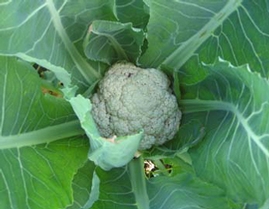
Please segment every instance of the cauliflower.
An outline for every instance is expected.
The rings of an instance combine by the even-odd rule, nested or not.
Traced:
[[[181,112],[178,107],[176,97],[171,93],[170,82],[164,73],[155,69],[141,69],[129,63],[117,63],[111,67],[99,84],[99,87],[97,91],[91,99],[92,103],[92,115],[102,136],[107,138],[111,138],[115,135],[120,136],[134,134],[142,130],[144,131],[144,136],[140,144],[139,150],[143,150],[151,148],[154,145],[160,145],[173,138],[177,131],[180,123],[181,116]]]

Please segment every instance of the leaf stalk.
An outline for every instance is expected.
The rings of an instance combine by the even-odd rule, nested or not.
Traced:
[[[141,157],[133,159],[128,165],[130,174],[131,186],[132,184],[132,186],[136,201],[137,201],[137,208],[140,209],[150,209],[149,204],[149,200],[147,192],[146,183],[146,179],[144,173],[144,166],[143,158]]]

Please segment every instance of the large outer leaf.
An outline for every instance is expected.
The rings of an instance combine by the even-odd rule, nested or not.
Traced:
[[[204,72],[200,62],[212,63],[216,61],[219,56],[230,61],[237,66],[245,63],[249,63],[251,70],[259,72],[265,77],[269,77],[268,68],[269,68],[268,55],[269,36],[268,21],[269,17],[267,0],[229,0],[207,1],[198,0],[184,1],[176,1],[148,0],[150,7],[150,19],[148,27],[148,33],[149,49],[142,57],[140,61],[146,67],[152,66],[157,67],[163,65],[166,67],[177,70],[181,68],[181,81],[187,83],[193,83],[198,81],[206,76],[206,72]]]
[[[237,208],[235,207],[231,207],[228,203],[224,193],[222,190],[213,185],[208,184],[199,180],[200,179],[193,177],[191,174],[185,173],[171,177],[159,177],[151,179],[148,184],[149,192],[151,198],[151,202],[150,209],[190,209],[194,208],[201,209],[215,209],[217,208],[226,209]]]
[[[0,113],[0,149],[10,148],[30,145],[44,143],[56,140],[68,136],[74,136],[83,133],[80,127],[76,117],[69,103],[68,103],[62,98],[54,97],[46,93],[42,92],[41,80],[33,67],[29,63],[13,58],[0,57],[0,80],[1,84],[0,89],[1,94],[0,99],[1,110]],[[38,136],[40,141],[33,141],[30,137],[34,138]],[[17,140],[21,138],[23,142]],[[16,138],[12,136],[16,134]]]
[[[54,209],[64,208],[73,201],[72,182],[73,177],[79,167],[84,162],[87,151],[87,144],[80,140],[74,139],[67,139],[59,141],[46,145],[40,145],[33,147],[28,147],[17,149],[7,149],[0,152],[0,196],[1,200],[0,204],[0,208],[20,209],[27,209],[32,208],[45,209],[49,208]]]
[[[0,4],[0,16],[1,20],[0,27],[0,35],[1,39],[0,54],[17,56],[31,62],[35,62],[59,74],[66,70],[71,73],[73,82],[79,86],[84,88],[91,84],[100,76],[97,69],[101,66],[97,66],[93,63],[89,64],[85,59],[82,53],[82,40],[89,26],[94,19],[116,20],[114,12],[115,3],[113,0],[105,1],[96,0],[88,1],[87,0],[79,1],[72,0],[64,1],[42,0],[43,1],[29,0],[27,1],[10,1],[4,4]]]
[[[215,186],[202,181],[195,177],[190,173],[184,173],[180,174],[176,174],[172,177],[164,176],[156,177],[146,181],[147,189],[140,188],[140,196],[144,192],[149,195],[149,199],[144,198],[146,202],[143,204],[149,204],[151,209],[169,209],[192,208],[214,209],[220,207],[224,209],[240,208],[239,205],[236,205],[228,201],[224,191]],[[126,209],[145,209],[145,207],[140,207],[134,193],[134,189],[130,181],[130,171],[126,168],[111,169],[110,172],[105,172],[99,169],[95,170],[100,179],[100,189],[99,198],[91,208],[94,209],[105,209],[109,208]],[[76,191],[81,193],[81,197],[85,197],[83,202],[82,198],[78,199],[77,205],[83,206],[92,189],[91,180],[87,178],[87,183],[85,177],[82,176],[82,182],[77,180]],[[88,163],[84,170],[88,170],[93,169],[93,165]],[[87,184],[87,188],[83,190],[79,189],[85,186]],[[134,178],[137,181],[141,181],[140,177]],[[139,176],[139,171],[133,174]]]
[[[199,176],[208,181],[215,183],[226,190],[230,197],[240,202],[256,202],[262,205],[269,195],[269,102],[269,95],[265,92],[269,91],[269,82],[256,73],[252,73],[247,66],[235,68],[229,62],[219,61],[216,64],[205,67],[208,77],[196,85],[188,86],[184,86],[183,100],[181,102],[186,122],[192,118],[199,119],[201,123],[205,125],[206,134],[204,139],[198,146],[191,149],[191,155],[193,158],[193,164]]]
[[[57,98],[47,94],[43,95],[38,75],[31,65],[14,58],[10,58],[0,57],[0,109],[0,200],[0,208],[35,208],[54,209],[63,208],[72,202],[72,190],[71,183],[74,175],[86,158],[88,149],[87,140],[81,140],[81,137],[77,138],[71,137],[83,133],[79,125],[70,105],[63,98]],[[50,142],[58,139],[65,139],[55,142]],[[47,143],[43,145],[36,145],[41,143]]]
[[[165,62],[170,67],[177,69],[182,66],[199,46],[210,34],[223,20],[229,14],[236,9],[235,2],[239,2],[234,0],[228,1],[224,0],[220,1],[214,1],[214,3],[206,1],[178,1],[174,0],[170,1],[154,0],[148,0],[150,7],[150,18],[148,28],[148,34],[149,48],[142,58],[141,61],[144,66],[148,66],[157,67]]]
[[[248,63],[252,71],[259,72],[264,77],[269,78],[269,58],[268,53],[269,37],[268,18],[269,20],[268,4],[268,0],[244,0],[238,8],[210,37],[206,42],[202,44],[197,53],[192,57],[191,61],[186,66],[186,71],[190,71],[194,64],[202,61],[208,63],[213,63],[216,59],[219,56],[226,60],[229,60],[232,64],[236,66]]]

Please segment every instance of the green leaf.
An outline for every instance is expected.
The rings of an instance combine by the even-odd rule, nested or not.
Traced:
[[[74,175],[87,157],[88,143],[79,136],[83,133],[70,105],[64,99],[52,96],[50,94],[42,93],[40,78],[34,68],[29,64],[15,58],[0,57],[0,109],[0,200],[0,208],[65,208],[66,205],[72,203],[72,190],[71,183]]]
[[[116,8],[117,16],[120,22],[125,23],[131,22],[133,26],[133,27],[138,28],[145,29],[148,23],[149,19],[149,9],[148,5],[145,4],[143,0],[138,0],[134,1],[130,0],[117,0],[116,3]]]
[[[73,187],[74,200],[73,204],[67,207],[67,209],[76,209],[78,208],[83,209],[87,209],[91,207],[94,202],[98,200],[100,191],[100,181],[95,171],[96,170],[96,166],[93,162],[89,161],[87,161],[83,166],[83,167],[78,170],[77,174],[76,174],[72,183]]]
[[[174,139],[167,142],[164,145],[155,147],[147,151],[143,151],[143,157],[147,158],[148,159],[158,159],[166,157],[174,157],[183,153],[187,152],[189,148],[194,146],[202,140],[206,132],[205,128],[201,122],[197,120],[194,119],[189,121],[185,121],[183,117],[182,122],[181,120],[182,125],[180,125],[179,129]]]
[[[208,76],[206,79],[192,86],[184,86],[184,94],[180,103],[184,108],[184,114],[185,120],[195,117],[204,125],[207,132],[203,141],[197,146],[192,148],[190,153],[193,159],[193,164],[197,173],[201,178],[214,183],[225,189],[230,197],[239,202],[257,203],[262,205],[269,196],[269,168],[268,164],[269,156],[268,132],[269,116],[269,95],[266,93],[269,89],[269,82],[256,73],[252,73],[247,65],[239,67],[234,67],[230,63],[220,60],[214,64],[205,66]]]
[[[251,70],[261,73],[262,76],[268,78],[269,74],[268,71],[269,67],[267,47],[269,43],[267,21],[269,17],[267,8],[267,4],[265,0],[259,0],[258,2],[242,0],[234,1],[189,1],[188,2],[174,1],[164,2],[160,0],[154,1],[147,0],[150,7],[150,19],[148,27],[148,50],[140,60],[143,66],[147,67],[151,66],[178,70],[180,69],[181,82],[188,83],[193,83],[198,82],[207,76],[200,62],[213,63],[220,57],[231,62],[235,66],[249,63]]]
[[[90,198],[91,193],[93,186],[92,187],[93,172],[95,172],[97,176],[100,180],[99,189],[99,199],[92,205],[91,209],[104,209],[108,208],[127,209],[137,209],[136,202],[129,176],[127,166],[120,168],[115,168],[107,172],[95,166],[93,162],[87,162],[78,172],[75,178],[73,185],[75,197],[75,204],[67,209],[72,209],[83,208],[86,203]]]
[[[149,198],[147,192],[146,182],[145,175],[143,158],[141,157],[137,158],[139,159],[133,159],[128,165],[130,178],[133,194],[134,192],[137,208],[140,209],[150,209],[149,204]]]
[[[108,172],[105,172],[105,171],[101,169],[97,169],[96,172],[98,176],[101,180],[100,185],[100,191],[99,200],[95,202],[91,209],[104,209],[108,208],[127,209],[137,209],[135,197],[133,191],[128,173],[128,170],[126,165],[125,167],[112,169]]]
[[[188,79],[191,74],[193,75],[203,68],[200,64],[201,62],[209,63],[213,63],[220,57],[231,62],[233,65],[238,66],[247,63],[249,64],[251,70],[260,73],[262,77],[269,77],[268,47],[269,41],[269,32],[267,24],[269,18],[268,7],[268,3],[266,0],[250,1],[244,0],[236,10],[235,12],[228,17],[226,21],[223,22],[218,29],[214,31],[207,41],[203,43],[196,53],[191,58],[184,67],[184,78]]]
[[[83,143],[80,139],[70,138],[51,143],[48,145],[39,145],[31,147],[26,147],[18,149],[8,149],[0,151],[0,168],[1,172],[0,181],[0,195],[1,199],[0,208],[64,208],[73,201],[73,195],[71,183],[74,175],[85,159],[87,151],[87,144]]]
[[[148,26],[148,37],[149,47],[146,53],[142,57],[140,61],[144,66],[159,67],[162,65],[168,66],[169,68],[178,69],[190,58],[199,47],[226,18],[240,5],[241,1],[220,1],[212,3],[205,1],[184,2],[178,1],[172,1],[166,2],[159,0],[155,0],[153,1],[149,1],[150,7],[150,20]]]
[[[85,51],[86,56],[90,59],[107,63],[108,64],[112,64],[119,60],[125,60],[130,62],[137,63],[137,59],[141,54],[141,48],[143,44],[145,36],[144,32],[140,29],[136,28],[133,28],[131,23],[123,23],[107,21],[100,21],[96,20],[91,25],[87,35],[84,43]]]
[[[115,167],[120,167],[126,165],[135,155],[138,149],[141,140],[143,136],[143,131],[137,134],[125,136],[114,137],[109,139],[101,137],[91,114],[91,108],[92,106],[90,100],[85,98],[80,95],[76,96],[78,97],[74,97],[69,100],[81,123],[82,128],[84,129],[90,141],[91,149],[88,156],[90,160],[94,161],[96,165],[100,166],[103,170],[109,170]]]
[[[129,165],[124,167],[111,169],[109,172],[105,172],[105,171],[99,168],[95,170],[100,180],[100,192],[98,201],[95,202],[91,209],[104,209],[108,208],[127,209],[147,209],[149,205],[149,201],[147,198],[147,192],[144,173],[143,163],[143,159],[139,158],[131,161]]]
[[[34,68],[30,64],[15,58],[0,57],[0,90],[1,94],[0,99],[1,108],[0,115],[0,149],[12,148],[50,142],[53,141],[82,134],[83,130],[79,126],[78,121],[69,103],[62,98],[50,95],[50,94],[43,90],[42,82]],[[38,137],[38,141],[34,139]]]
[[[150,150],[147,156],[152,159],[163,157],[174,157],[173,166],[178,166],[170,176],[158,176],[148,181],[148,191],[144,186],[136,187],[149,196],[151,208],[175,208],[186,207],[193,208],[239,208],[226,199],[226,195],[231,199],[244,204],[245,208],[268,208],[269,185],[268,100],[268,47],[269,43],[268,12],[268,2],[264,0],[249,1],[239,0],[200,1],[122,0],[61,1],[51,0],[37,1],[0,1],[0,55],[17,57],[42,66],[54,72],[57,78],[63,82],[69,100],[73,96],[77,85],[79,93],[88,96],[108,66],[98,61],[112,63],[120,59],[126,59],[137,64],[137,60],[142,53],[140,61],[145,68],[157,67],[170,72],[174,70],[178,71],[178,79],[174,81],[176,97],[181,97],[180,106],[184,112],[181,129],[175,139],[156,149]],[[81,136],[84,132],[69,103],[62,98],[50,95],[31,65],[17,59],[0,57],[0,208],[83,208],[141,208],[134,187],[134,182],[143,182],[141,175],[133,176],[130,169],[126,166],[105,172],[90,162],[80,169],[86,161],[89,147],[88,140]],[[125,164],[132,158],[141,135],[134,136],[135,140],[125,140],[127,146],[117,146],[117,139],[112,143],[100,137],[86,113],[81,111],[83,117],[87,115],[82,125],[87,126],[97,140],[91,140],[91,149],[99,152],[90,152],[90,157],[107,169]],[[105,48],[107,54],[100,53],[92,62],[84,55],[83,40],[90,26],[98,22],[107,26],[114,25],[108,33],[119,27],[111,36],[120,44]],[[175,163],[178,156],[184,161],[191,172],[193,166],[198,177],[193,174],[185,173],[183,168]],[[217,61],[219,56],[229,61],[234,65],[221,61]],[[142,34],[142,30],[147,31],[147,41]],[[111,150],[116,146],[116,153],[106,152]],[[246,63],[250,66],[233,67]],[[147,27],[148,20],[148,8],[151,16]],[[216,63],[205,66],[201,63]],[[176,87],[181,84],[180,92]],[[90,110],[87,103],[85,110]],[[127,153],[119,155],[123,150]]]
[[[216,208],[227,209],[236,208],[240,208],[239,206],[233,205],[227,201],[224,191],[223,191],[215,186],[202,181],[192,175],[188,173],[184,173],[171,177],[158,177],[150,179],[148,183],[148,191],[151,203],[150,206],[151,209],[174,209],[197,208],[216,209]]]
[[[265,209],[269,207],[269,199],[267,199],[264,204],[265,205],[261,205],[263,206],[259,208],[261,209]]]
[[[0,33],[1,41],[0,54],[4,55],[17,56],[30,62],[34,62],[56,73],[59,80],[63,82],[63,73],[65,79],[72,80],[73,83],[84,89],[95,81],[100,78],[100,72],[103,67],[86,61],[82,48],[83,39],[89,26],[93,20],[97,19],[112,20],[116,20],[115,13],[115,4],[114,0],[109,0],[105,2],[98,0],[94,0],[90,1],[84,0],[78,2],[69,0],[60,2],[52,0],[40,1],[30,0],[28,1],[13,1],[0,5],[0,17],[3,21],[0,24]],[[68,81],[64,83],[67,86],[70,82]]]
[[[97,168],[96,172],[100,180],[100,191],[99,198],[90,209],[104,209],[108,208],[127,209],[145,209],[149,207],[151,209],[162,209],[199,208],[214,209],[220,206],[224,209],[235,209],[243,208],[239,205],[235,204],[227,199],[224,191],[213,185],[202,181],[193,175],[194,174],[184,172],[176,174],[172,177],[162,176],[152,178],[148,180],[145,179],[144,171],[137,167],[143,167],[143,161],[136,159],[131,162],[133,165],[115,169],[111,169],[109,173]],[[138,201],[141,197],[142,202]]]

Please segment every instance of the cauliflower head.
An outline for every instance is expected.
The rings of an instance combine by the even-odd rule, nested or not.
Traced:
[[[151,148],[154,145],[160,145],[173,138],[177,131],[180,123],[181,116],[181,112],[178,107],[176,97],[171,93],[170,82],[166,75],[161,71],[154,69],[142,69],[129,63],[117,63],[108,70],[104,77],[99,83],[98,89],[91,99],[92,103],[92,115],[102,136],[108,138],[115,136],[123,136],[137,133],[142,130],[144,130],[144,136],[140,144],[139,150],[143,150]]]

